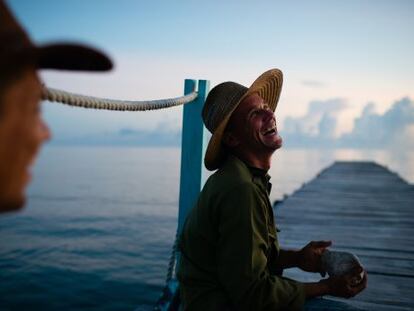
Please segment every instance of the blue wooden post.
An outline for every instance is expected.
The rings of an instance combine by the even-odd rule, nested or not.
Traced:
[[[183,114],[181,157],[179,204],[177,238],[181,234],[185,220],[189,212],[195,203],[205,180],[203,176],[203,160],[208,136],[203,124],[201,114],[204,103],[209,90],[209,81],[203,80],[198,80],[198,97],[192,102],[184,105]],[[180,261],[180,254],[179,249],[174,248],[175,262],[170,260],[171,275],[167,276],[167,284],[160,299],[158,301],[154,309],[155,310],[165,311],[176,310],[177,306],[174,306],[174,297],[177,293],[178,282],[175,275],[176,268]],[[195,80],[186,79],[184,93],[187,94],[191,93],[195,90],[196,84]]]
[[[201,114],[204,103],[209,90],[209,81],[203,80],[198,80],[198,97],[191,103],[184,105],[182,133],[181,162],[179,204],[178,234],[181,233],[187,215],[195,203],[201,189],[203,180],[203,161],[206,145],[205,136],[204,132],[206,131],[203,125]],[[184,93],[187,94],[193,92],[197,81],[186,79]]]

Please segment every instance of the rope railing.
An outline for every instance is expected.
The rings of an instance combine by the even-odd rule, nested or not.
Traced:
[[[184,96],[173,98],[156,100],[138,101],[117,100],[101,98],[76,94],[61,90],[45,87],[43,89],[42,99],[54,102],[57,102],[73,106],[94,109],[114,110],[121,111],[143,111],[161,109],[172,107],[189,103],[196,99],[198,95],[196,91]]]

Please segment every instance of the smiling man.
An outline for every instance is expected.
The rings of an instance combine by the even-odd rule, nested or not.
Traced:
[[[112,62],[101,52],[86,46],[71,44],[53,44],[42,46],[35,46],[13,16],[2,0],[0,0],[0,213],[19,209],[25,204],[25,189],[31,178],[30,171],[39,149],[44,142],[50,138],[50,132],[41,115],[40,102],[43,88],[37,74],[38,69],[82,70],[95,71],[105,71],[112,68]]]
[[[184,310],[301,310],[307,299],[327,294],[344,297],[352,297],[366,287],[366,277],[357,286],[353,286],[352,277],[361,272],[361,268],[346,276],[325,279],[315,283],[301,283],[281,276],[284,268],[298,267],[305,271],[322,273],[321,255],[326,248],[330,246],[330,241],[313,241],[300,250],[282,250],[279,246],[272,207],[269,198],[271,186],[267,172],[270,167],[273,153],[282,146],[282,139],[278,133],[274,112],[276,108],[282,87],[282,72],[276,68],[264,73],[248,88],[233,82],[225,82],[212,89],[207,98],[203,112],[203,119],[206,126],[212,134],[205,156],[205,166],[210,170],[217,170],[207,181],[195,206],[187,218],[180,241],[181,259],[178,273]]]

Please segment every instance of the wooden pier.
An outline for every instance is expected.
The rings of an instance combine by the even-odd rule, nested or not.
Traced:
[[[276,224],[281,231],[279,237],[281,246],[287,248],[298,248],[304,246],[309,240],[333,240],[332,249],[352,252],[358,256],[368,273],[368,288],[356,297],[349,300],[332,298],[365,310],[414,310],[414,185],[409,184],[404,180],[384,167],[372,162],[337,162],[324,170],[314,179],[302,187],[282,202],[275,204]],[[320,276],[295,269],[285,270],[284,275],[302,281],[312,281],[319,280]],[[273,183],[277,186],[277,181]],[[325,310],[321,305],[321,310]]]

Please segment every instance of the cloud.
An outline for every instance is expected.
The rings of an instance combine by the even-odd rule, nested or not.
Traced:
[[[181,143],[181,129],[170,129],[167,123],[165,127],[161,124],[155,129],[148,129],[148,130],[125,127],[118,130],[91,134],[91,133],[80,135],[64,136],[60,136],[50,142],[55,145],[71,145],[94,146],[167,146],[165,147],[172,146],[178,147]]]
[[[302,83],[302,85],[313,88],[321,88],[326,86],[327,85],[323,82],[314,80],[304,80],[300,82]]]
[[[143,130],[127,128],[123,128],[116,133],[111,135],[107,135],[102,143],[105,144],[112,145],[116,144],[120,145],[141,146],[180,146],[181,140],[181,130],[167,130],[163,129],[149,130]]]
[[[360,117],[355,119],[354,123],[354,127],[351,133],[345,134],[341,137],[341,143],[348,146],[357,147],[371,147],[375,148],[386,147],[414,147],[414,137],[412,129],[414,125],[414,101],[407,97],[393,103],[391,108],[382,115],[375,112],[375,105],[371,103],[365,106]]]
[[[375,103],[368,103],[357,118],[355,118],[353,128],[350,132],[340,135],[338,133],[338,120],[349,106],[344,98],[335,98],[310,102],[305,115],[298,117],[285,117],[281,133],[286,147],[323,147],[332,148],[336,147],[349,148],[393,148],[397,150],[403,148],[414,148],[414,101],[407,96],[397,101],[386,111],[382,114],[377,112]],[[181,110],[174,114],[164,114],[161,121],[153,119],[149,124],[141,122],[137,114],[125,114],[113,112],[89,110],[82,110],[80,114],[77,109],[60,105],[49,105],[45,115],[49,122],[54,134],[51,144],[64,145],[104,145],[127,146],[180,146],[181,140]],[[110,122],[108,119],[119,118],[119,122]],[[144,117],[148,118],[151,113],[145,113]],[[93,127],[91,123],[101,122]],[[55,117],[55,115],[63,116],[66,118]]]
[[[347,107],[346,100],[339,98],[322,101],[313,101],[309,103],[308,110],[304,116],[296,118],[292,117],[286,117],[284,121],[283,134],[286,141],[290,141],[301,144],[313,143],[313,140],[318,140],[322,139],[324,141],[332,139],[335,137],[337,121],[337,115]]]
[[[299,147],[334,147],[357,148],[414,148],[414,101],[407,97],[395,102],[383,115],[376,112],[374,103],[368,103],[364,108],[360,116],[354,119],[354,126],[351,132],[343,134],[337,138],[334,133],[336,129],[337,120],[339,113],[347,107],[344,101],[340,99],[336,99],[324,101],[310,102],[307,115],[297,118],[289,117],[285,118],[284,129],[282,132],[286,146]]]

